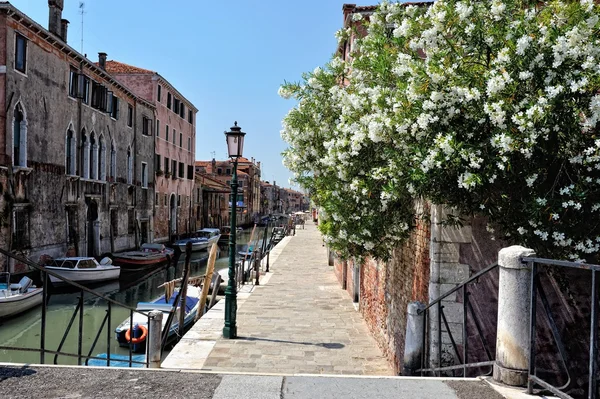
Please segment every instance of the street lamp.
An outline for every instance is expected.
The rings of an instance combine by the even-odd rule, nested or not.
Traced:
[[[237,127],[237,120],[234,126],[230,128],[230,131],[225,133],[229,156],[233,161],[233,173],[231,183],[231,202],[229,248],[229,255],[228,284],[225,293],[225,324],[223,330],[223,334],[224,338],[231,339],[237,338],[236,314],[237,312],[237,300],[235,276],[236,244],[236,233],[237,191],[238,187],[237,174],[237,169],[238,159],[242,156],[245,133],[241,131],[241,127]]]

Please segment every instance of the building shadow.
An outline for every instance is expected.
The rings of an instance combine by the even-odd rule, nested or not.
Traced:
[[[22,367],[12,367],[0,366],[0,383],[10,378],[19,378],[28,376],[38,373],[26,365]]]
[[[238,336],[237,340],[252,341],[262,341],[279,343],[283,343],[299,345],[313,346],[322,347],[328,349],[341,349],[345,347],[345,345],[341,343],[324,343],[302,342],[285,340],[269,339],[265,338],[249,337],[244,337]]]

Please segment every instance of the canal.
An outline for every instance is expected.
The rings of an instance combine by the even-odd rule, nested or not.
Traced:
[[[90,286],[92,289],[118,302],[135,308],[138,302],[147,302],[164,295],[164,288],[156,288],[166,281],[182,276],[184,265],[184,255],[179,262],[155,270],[136,273],[122,273],[120,279],[101,285]],[[0,346],[40,349],[41,327],[41,305],[24,313],[8,319],[0,320]],[[67,292],[63,289],[56,289],[50,294],[46,318],[46,332],[45,343],[46,349],[57,351],[79,300],[80,292]],[[84,302],[82,354],[87,355],[101,326],[107,310],[106,301],[84,292]],[[114,338],[114,330],[123,321],[129,317],[128,309],[112,305],[110,332],[111,333],[110,348],[112,354],[128,355],[128,349],[120,347]],[[0,350],[0,362],[23,363],[40,363],[40,352]],[[60,352],[78,354],[78,345],[79,315],[77,316]],[[193,253],[191,264],[191,276],[199,276],[205,274],[208,258],[207,251]],[[45,364],[78,365],[78,357],[57,356],[46,354]],[[215,272],[228,266],[228,245],[222,245],[215,266]],[[252,229],[237,233],[237,251],[242,251],[247,248]],[[106,325],[92,353],[93,356],[107,352]],[[256,243],[257,236],[262,237],[264,229],[257,227],[252,245],[261,245]]]

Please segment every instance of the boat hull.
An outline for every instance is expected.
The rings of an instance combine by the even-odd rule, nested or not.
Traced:
[[[5,298],[0,297],[0,318],[10,317],[26,311],[41,304],[43,299],[43,288],[31,288],[27,293],[20,295],[16,295]]]
[[[119,266],[126,271],[134,271],[152,268],[168,263],[170,256],[167,254],[153,254],[148,256],[138,255],[118,254],[112,255],[113,263]]]
[[[110,280],[118,279],[120,275],[120,267],[105,268],[100,270],[96,269],[68,269],[56,267],[51,267],[47,266],[46,268],[65,278],[78,283],[92,283]],[[50,281],[54,284],[60,284],[65,283],[60,279],[50,275]]]

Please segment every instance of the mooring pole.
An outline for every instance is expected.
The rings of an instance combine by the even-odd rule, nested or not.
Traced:
[[[190,241],[186,245],[186,253],[185,264],[184,268],[183,277],[180,289],[181,293],[179,321],[178,329],[180,337],[183,336],[185,315],[186,309],[187,288],[190,269],[191,256],[192,250],[192,245]]]
[[[161,347],[162,325],[163,313],[160,311],[154,310],[149,313],[148,344],[147,352],[148,356],[148,362],[149,368],[160,368],[161,358]]]

